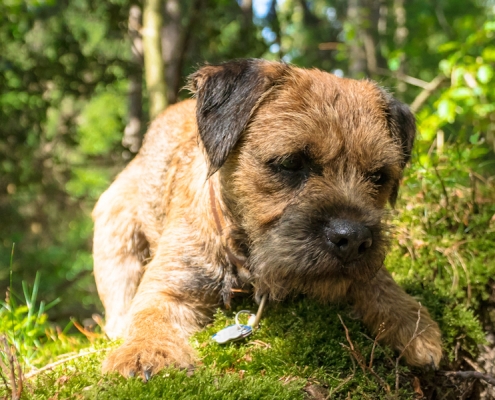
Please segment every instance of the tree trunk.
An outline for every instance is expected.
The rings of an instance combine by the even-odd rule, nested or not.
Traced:
[[[167,104],[166,82],[164,72],[164,65],[162,57],[161,43],[162,15],[162,0],[144,0],[143,25],[143,45],[144,55],[145,75],[146,83],[149,95],[149,111],[151,119],[155,118],[158,114],[166,108]]]
[[[406,26],[406,13],[404,0],[394,0],[394,11],[396,23],[396,28],[395,32],[394,39],[396,45],[396,49],[401,51],[399,59],[399,67],[397,71],[398,76],[404,75],[406,71],[405,60],[405,55],[404,51],[402,51],[408,35],[408,30]],[[405,83],[401,81],[397,81],[397,88],[399,92],[404,92],[407,88]]]
[[[252,0],[242,0],[240,4],[240,6],[244,16],[246,25],[248,25],[252,24],[253,17]]]
[[[313,14],[309,8],[307,3],[306,0],[299,0],[299,3],[303,11],[303,16],[304,22],[306,26],[311,27],[316,25],[320,22],[318,18]]]
[[[365,5],[364,14],[365,12],[366,22],[363,17],[362,31],[364,47],[366,55],[368,73],[370,76],[378,73],[379,69],[387,68],[387,63],[380,50],[380,40],[381,30],[386,31],[386,16],[387,10],[385,1],[367,0]]]
[[[386,30],[386,3],[374,0],[349,0],[348,6],[347,19],[354,26],[355,34],[350,44],[350,72],[351,76],[356,77],[371,76],[377,74],[379,70],[386,67],[386,61],[380,52],[380,32]]]
[[[348,0],[347,17],[347,21],[353,25],[355,34],[348,44],[349,46],[349,57],[350,55],[349,72],[350,76],[354,78],[361,78],[366,75],[366,70],[367,64],[366,55],[362,41],[361,35],[362,17],[362,9],[363,5],[360,0]]]
[[[243,42],[243,47],[246,49],[251,49],[252,47],[254,37],[252,33],[256,30],[253,21],[253,4],[252,0],[241,0],[238,2],[240,7],[242,15],[241,24],[238,41]]]
[[[142,38],[140,33],[142,14],[140,7],[136,5],[132,5],[129,12],[128,32],[131,40],[134,67],[129,77],[129,120],[125,128],[122,142],[123,146],[129,149],[132,153],[136,153],[140,149],[142,138],[142,75],[143,49]]]
[[[277,0],[272,0],[270,5],[269,10],[267,17],[266,17],[269,23],[272,30],[276,36],[274,44],[277,44],[279,49],[277,55],[277,59],[281,60],[283,56],[282,45],[282,34],[279,20],[277,10]]]
[[[167,98],[169,105],[177,102],[181,73],[180,69],[181,65],[180,59],[183,42],[182,38],[180,0],[166,0],[164,7],[164,25],[162,28],[162,54],[165,66],[165,76],[167,88]]]
[[[184,29],[182,30],[181,41],[179,48],[177,64],[177,78],[175,79],[176,87],[174,88],[177,95],[180,89],[181,74],[184,63],[186,57],[186,53],[191,43],[192,36],[194,28],[199,22],[201,19],[201,13],[204,6],[203,0],[194,0],[191,4],[188,12],[189,18],[187,23]]]
[[[385,0],[380,0],[378,23],[377,29],[380,36],[385,36],[387,31],[387,26],[388,8],[387,1]]]

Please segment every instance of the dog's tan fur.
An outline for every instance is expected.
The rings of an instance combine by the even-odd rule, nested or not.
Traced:
[[[124,344],[109,355],[104,364],[104,371],[118,371],[126,376],[136,373],[152,373],[167,365],[187,366],[196,360],[187,338],[210,318],[215,307],[229,300],[231,286],[252,284],[256,295],[269,294],[271,299],[282,299],[290,294],[303,293],[325,302],[346,299],[375,334],[383,322],[386,329],[381,339],[403,353],[410,365],[438,364],[441,357],[441,338],[437,325],[423,309],[418,331],[425,331],[407,346],[415,331],[419,304],[398,287],[383,266],[387,242],[384,211],[387,201],[394,202],[404,166],[409,159],[414,136],[414,120],[408,109],[373,83],[339,78],[324,72],[257,60],[240,60],[216,66],[205,66],[192,76],[190,85],[197,98],[170,107],[152,123],[140,152],[100,199],[93,213],[95,223],[94,256],[97,287],[106,311],[106,331],[110,337],[125,337]],[[354,221],[372,230],[373,244],[362,257],[347,263],[339,261],[328,248],[323,231],[332,217]],[[287,171],[282,163],[294,154],[303,161],[301,169]],[[232,260],[245,260],[243,267]],[[217,226],[219,217],[224,221],[222,227]]]

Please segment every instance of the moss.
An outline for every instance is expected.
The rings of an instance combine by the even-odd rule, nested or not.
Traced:
[[[217,312],[214,322],[193,337],[191,341],[201,357],[201,363],[190,377],[185,370],[168,369],[161,372],[145,384],[138,378],[128,380],[116,375],[101,376],[100,367],[105,352],[82,357],[66,363],[49,372],[39,375],[23,396],[27,399],[65,398],[138,399],[304,399],[306,395],[303,389],[308,385],[318,385],[335,398],[348,398],[348,393],[352,394],[351,398],[359,398],[364,393],[370,398],[384,398],[388,392],[385,386],[368,371],[363,371],[349,351],[344,328],[339,319],[340,314],[349,332],[352,343],[369,365],[373,344],[361,323],[348,317],[348,309],[343,306],[326,306],[301,298],[267,308],[262,323],[262,327],[244,341],[220,345],[211,340],[211,336],[220,329],[233,322],[233,313]],[[395,356],[390,350],[379,346],[375,351],[373,359],[373,369],[383,382],[395,392]],[[400,366],[399,371],[402,377],[399,388],[401,394],[406,396],[412,395],[409,372],[406,367]],[[254,304],[242,303],[239,309]],[[107,344],[103,342],[96,347],[102,348]]]
[[[432,373],[410,369],[401,363],[396,367],[396,354],[388,348],[374,347],[373,339],[360,322],[351,318],[346,305],[321,305],[302,297],[282,303],[269,305],[264,314],[261,329],[241,342],[220,345],[211,340],[211,336],[223,327],[233,323],[234,312],[217,311],[213,323],[190,339],[202,359],[191,377],[184,371],[169,369],[161,372],[146,384],[137,378],[127,380],[117,375],[101,375],[100,368],[106,347],[117,345],[100,342],[89,347],[104,350],[65,363],[26,382],[23,399],[73,398],[106,399],[306,399],[315,387],[334,399],[354,399],[411,398],[422,389],[451,399],[460,398],[454,385]],[[395,229],[393,243],[385,264],[400,284],[428,309],[442,330],[446,357],[441,368],[448,369],[459,367],[458,352],[475,359],[478,344],[484,341],[481,317],[490,295],[489,288],[495,275],[495,224],[492,220],[495,210],[493,186],[478,184],[476,191],[470,186],[467,172],[445,159],[438,161],[438,174],[419,167],[409,172],[403,190],[402,199],[392,216]],[[44,341],[38,353],[44,361],[52,346],[57,346],[58,337]],[[78,349],[87,346],[78,340],[69,343],[66,337],[60,347]],[[245,301],[234,310],[257,307]],[[343,324],[347,327],[353,350],[347,338]],[[0,388],[0,397],[7,395],[4,389]],[[373,352],[373,368],[369,367]],[[468,182],[463,187],[459,182]]]

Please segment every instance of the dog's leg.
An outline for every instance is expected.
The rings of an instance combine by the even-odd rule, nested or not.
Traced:
[[[362,317],[365,324],[376,334],[377,334],[382,323],[385,330],[380,336],[381,340],[402,352],[407,364],[418,366],[430,365],[437,367],[442,356],[441,335],[437,323],[432,320],[426,309],[407,294],[397,285],[386,269],[382,268],[372,281],[364,283],[355,283],[351,286],[350,293],[356,310]]]
[[[93,213],[95,222],[93,248],[95,278],[99,295],[105,308],[105,332],[111,338],[121,337],[128,325],[128,311],[138,286],[143,270],[143,266],[139,256],[139,248],[147,248],[147,241],[139,231],[132,200],[136,195],[136,190],[119,184],[117,180],[101,197]]]
[[[103,371],[117,371],[125,376],[142,375],[146,381],[153,373],[168,365],[186,367],[192,364],[195,358],[194,352],[188,341],[190,335],[199,329],[211,316],[212,306],[218,302],[218,293],[212,281],[205,275],[202,267],[186,265],[180,258],[181,251],[171,251],[169,246],[167,256],[158,253],[147,266],[138,290],[132,304],[130,312],[129,328],[123,345],[111,353],[103,365]]]

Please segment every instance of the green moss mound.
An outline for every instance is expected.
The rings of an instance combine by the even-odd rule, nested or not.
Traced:
[[[440,396],[445,399],[478,398],[481,383],[472,384],[446,377],[445,373],[408,368],[391,349],[380,346],[344,304],[322,305],[303,297],[269,305],[264,312],[261,328],[242,341],[219,346],[210,338],[213,334],[234,322],[235,311],[248,308],[255,310],[257,306],[249,299],[239,302],[231,312],[218,310],[212,323],[190,339],[200,359],[193,373],[170,368],[160,372],[146,384],[139,378],[125,379],[117,375],[101,375],[101,363],[109,348],[119,345],[99,339],[88,340],[51,329],[41,308],[35,311],[35,296],[26,290],[26,305],[4,302],[0,311],[0,328],[26,372],[63,358],[60,354],[69,352],[85,354],[31,376],[25,374],[21,399],[325,399],[405,399]],[[428,168],[417,167],[408,173],[403,187],[402,200],[391,214],[394,230],[394,240],[385,264],[400,285],[426,307],[442,329],[445,355],[440,369],[446,371],[471,369],[486,335],[494,327],[495,303],[492,299],[495,271],[495,186],[491,180],[477,178],[455,160],[440,157]],[[0,398],[12,396],[12,382],[7,370],[3,369],[4,386],[0,388]],[[3,363],[9,367],[9,358],[4,351],[0,356]]]

